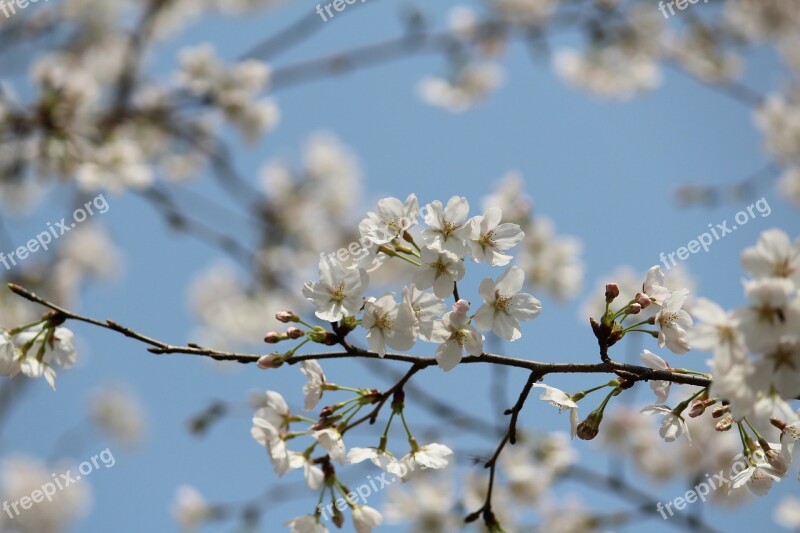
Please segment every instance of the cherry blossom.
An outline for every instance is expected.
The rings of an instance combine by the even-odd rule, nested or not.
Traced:
[[[431,337],[432,342],[441,344],[436,352],[436,359],[440,367],[446,371],[453,369],[462,359],[464,349],[471,355],[480,356],[483,352],[483,337],[470,323],[470,319],[462,308],[469,309],[467,302],[460,299],[454,306],[454,310],[445,314],[441,321],[437,321],[434,325]]]
[[[479,292],[485,303],[477,311],[474,318],[477,327],[485,331],[493,331],[501,338],[512,341],[519,339],[522,335],[519,320],[531,320],[537,317],[541,310],[541,303],[530,294],[520,293],[524,282],[524,273],[522,269],[512,265],[494,282],[489,278],[483,280],[479,287]]]

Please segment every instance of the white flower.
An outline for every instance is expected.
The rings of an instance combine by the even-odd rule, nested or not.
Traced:
[[[432,287],[436,296],[443,299],[454,292],[454,283],[462,279],[465,273],[465,266],[456,254],[449,251],[440,251],[424,245],[421,250],[421,269],[414,275],[413,282],[418,289],[422,290]]]
[[[383,517],[380,512],[370,507],[361,505],[358,505],[353,508],[352,515],[355,529],[357,533],[370,533],[375,528],[381,525],[383,521]]]
[[[367,338],[370,350],[379,354],[382,358],[385,354],[387,345],[398,350],[407,350],[414,345],[416,337],[414,312],[410,305],[404,302],[398,305],[394,298],[394,293],[388,293],[377,299],[371,297],[366,301],[361,326],[368,330]]]
[[[664,301],[671,295],[671,291],[666,287],[664,285],[664,274],[660,267],[661,266],[653,266],[648,270],[646,279],[643,285],[642,293],[649,297],[652,302],[657,305],[663,305]]]
[[[49,384],[54,391],[56,374],[53,368],[53,363],[65,368],[72,368],[77,358],[77,353],[72,343],[74,335],[72,331],[63,327],[44,327],[44,323],[24,331],[15,336],[13,342],[21,351],[25,346],[30,345],[24,356],[19,362],[19,370],[28,377],[35,378],[43,376]]]
[[[291,533],[328,533],[328,529],[319,522],[319,517],[312,515],[304,515],[285,522],[287,523],[284,524],[290,528]]]
[[[212,515],[213,510],[200,493],[193,486],[183,485],[176,490],[175,499],[172,509],[172,515],[184,533],[188,533],[196,531],[202,523]]]
[[[772,351],[776,346],[780,338],[785,335],[796,335],[800,328],[800,305],[795,297],[796,291],[793,283],[789,279],[775,278],[765,278],[745,282],[745,294],[750,303],[749,307],[737,309],[734,314],[740,321],[740,329],[744,335],[745,341],[748,347],[752,352],[761,353]]]
[[[792,454],[794,447],[799,440],[800,442],[800,421],[797,421],[791,424],[787,424],[781,433],[780,440],[782,451],[788,462],[792,463]]]
[[[780,477],[771,466],[763,462],[759,462],[750,466],[736,475],[731,479],[731,488],[735,489],[746,485],[749,490],[754,494],[758,496],[763,496],[767,494],[771,488],[774,481],[780,481]]]
[[[451,252],[460,258],[465,256],[467,252],[465,241],[469,234],[470,226],[467,220],[469,205],[465,197],[454,196],[448,201],[447,206],[443,209],[441,201],[436,200],[425,206],[424,215],[425,222],[430,227],[422,232],[422,236],[428,245],[438,250]]]
[[[324,480],[324,472],[311,461],[309,457],[301,453],[289,451],[290,468],[293,469],[303,468],[307,485],[310,490],[316,490],[321,486]]]
[[[796,337],[786,335],[780,339],[774,349],[764,355],[758,360],[753,363],[753,382],[760,384],[759,389],[765,391],[773,390],[784,399],[790,400],[800,396],[800,340]]]
[[[396,461],[395,457],[390,452],[376,448],[363,448],[355,447],[348,450],[346,461],[349,464],[356,464],[368,459],[375,465],[388,472],[388,466]]]
[[[272,424],[269,420],[262,415],[266,414],[263,409],[259,409],[255,414],[252,420],[253,425],[251,429],[251,434],[256,441],[267,448],[272,463],[277,474],[281,476],[287,472],[291,467],[290,460],[290,453],[286,446],[281,429]]]
[[[693,323],[690,315],[681,308],[688,295],[688,290],[684,289],[673,293],[664,301],[662,307],[655,317],[655,321],[658,332],[658,343],[661,348],[666,344],[667,348],[673,352],[679,354],[687,353],[691,348],[686,339],[687,333],[687,329],[691,327]]]
[[[325,383],[325,377],[321,367],[316,360],[306,360],[301,363],[301,372],[306,376],[308,381],[303,385],[304,399],[304,411],[311,411],[317,404],[322,396],[323,392],[323,386]]]
[[[684,419],[679,415],[675,414],[671,408],[665,405],[651,405],[643,408],[640,412],[649,415],[660,414],[664,415],[659,431],[660,436],[667,442],[672,442],[684,434],[691,445],[691,440],[688,428]]]
[[[134,446],[140,443],[146,429],[146,422],[144,413],[137,397],[123,388],[115,386],[110,386],[95,393],[90,400],[89,414],[93,422],[112,437],[124,444]]]
[[[412,285],[404,288],[403,293],[403,299],[404,303],[410,306],[413,310],[419,337],[429,342],[433,328],[434,322],[440,318],[446,311],[446,306],[443,300],[433,294],[421,291]]]
[[[404,202],[392,197],[381,199],[378,203],[378,212],[369,212],[359,225],[360,234],[377,245],[386,244],[394,239],[402,236],[404,232],[417,224],[417,218],[419,214],[419,205],[416,195],[410,194]]]
[[[502,219],[502,212],[500,208],[492,207],[487,210],[485,215],[474,217],[471,221],[469,237],[471,244],[471,254],[474,261],[479,262],[483,261],[494,266],[503,266],[509,263],[512,257],[501,252],[511,249],[522,241],[524,234],[519,225],[511,223],[500,223]]]
[[[453,113],[461,113],[474,106],[502,84],[504,77],[502,68],[496,64],[488,62],[472,62],[465,65],[450,79],[428,76],[421,80],[417,86],[417,93],[422,100],[431,105],[442,108]]]
[[[791,279],[796,287],[800,288],[800,238],[792,244],[787,234],[781,230],[776,228],[762,232],[755,246],[745,249],[741,256],[742,266],[755,279],[774,277]]]
[[[454,454],[451,449],[444,445],[436,443],[432,443],[423,446],[419,446],[417,450],[411,452],[398,461],[388,466],[386,470],[402,479],[408,479],[412,472],[416,472],[419,469],[443,469],[449,464],[449,457]]]
[[[790,496],[783,499],[776,509],[775,512],[775,521],[780,525],[785,528],[792,530],[800,529],[800,498]]]
[[[75,173],[75,179],[81,190],[90,191],[105,189],[115,193],[123,193],[126,188],[147,189],[153,182],[153,174],[139,143],[127,138],[117,138],[106,141],[96,149],[92,155],[79,165]]]
[[[650,368],[657,370],[669,370],[670,366],[660,357],[645,349],[640,355],[640,358],[644,364]],[[650,386],[657,398],[657,401],[660,405],[664,403],[668,397],[671,383],[668,381],[650,380]]]
[[[437,321],[434,325],[431,337],[431,341],[435,343],[442,343],[437,350],[435,356],[439,365],[443,370],[448,371],[455,367],[462,360],[464,348],[472,356],[480,356],[483,352],[483,337],[474,327],[469,324],[470,319],[462,308],[469,309],[468,303],[462,299],[454,305],[454,310],[445,314],[441,321]]]
[[[324,430],[315,431],[311,434],[328,453],[333,460],[343,464],[345,460],[346,456],[345,444],[339,431],[333,428],[323,429]]]
[[[739,320],[731,313],[727,313],[713,301],[701,298],[692,306],[691,313],[701,322],[688,332],[687,339],[697,349],[714,353],[714,363],[715,373],[723,372],[734,364],[742,362],[747,356],[747,352],[743,336],[739,329]]]
[[[529,294],[519,292],[522,288],[524,281],[524,271],[516,266],[511,266],[498,278],[496,283],[490,278],[483,279],[479,287],[479,293],[485,302],[478,310],[474,318],[476,326],[482,330],[487,331],[492,330],[500,337],[507,340],[513,341],[521,337],[519,320],[533,320],[541,311],[541,302]]]
[[[357,314],[363,305],[363,299],[360,294],[367,289],[369,281],[367,273],[359,268],[347,268],[338,262],[324,255],[319,262],[320,282],[307,282],[303,288],[303,294],[306,298],[317,306],[316,316],[325,321],[332,322],[338,321],[345,317]]]
[[[20,372],[20,364],[17,358],[16,350],[10,335],[4,330],[0,330],[0,375],[11,377],[13,377]]]
[[[571,434],[573,438],[576,436],[577,428],[579,423],[578,406],[571,398],[568,394],[561,390],[551,386],[537,383],[532,386],[535,388],[542,388],[544,390],[539,399],[545,401],[558,408],[560,413],[565,409],[570,409],[570,418]]]

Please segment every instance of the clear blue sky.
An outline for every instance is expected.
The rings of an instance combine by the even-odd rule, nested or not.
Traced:
[[[255,180],[260,163],[275,154],[296,154],[310,132],[330,129],[359,155],[366,177],[366,207],[379,197],[416,194],[425,202],[464,194],[475,207],[503,173],[514,168],[524,175],[538,212],[554,219],[559,232],[583,238],[588,287],[620,263],[641,271],[658,262],[659,252],[675,250],[705,230],[707,224],[729,219],[742,206],[734,204],[712,209],[680,209],[672,194],[677,183],[733,183],[768,162],[748,108],[666,69],[662,88],[625,104],[604,102],[563,85],[546,65],[533,63],[520,45],[507,52],[507,84],[483,105],[459,117],[426,106],[416,99],[413,86],[423,75],[442,72],[445,63],[438,57],[424,55],[278,93],[283,119],[277,131],[256,147],[239,149],[236,164],[242,173]],[[213,399],[243,401],[251,390],[277,389],[298,407],[302,381],[296,367],[267,373],[250,368],[221,372],[205,362],[184,356],[149,356],[143,346],[111,333],[76,324],[74,328],[81,340],[80,366],[61,373],[56,394],[40,381],[19,401],[3,433],[3,449],[47,457],[58,437],[81,421],[86,394],[108,381],[124,382],[140,394],[150,416],[149,439],[138,453],[115,450],[117,465],[90,478],[95,500],[92,513],[74,531],[173,531],[169,510],[177,485],[191,483],[212,501],[246,501],[277,482],[264,452],[249,436],[250,414],[243,411],[219,424],[202,440],[188,435],[186,420]],[[111,210],[101,218],[125,252],[126,272],[117,283],[90,289],[82,297],[82,313],[118,320],[152,336],[177,343],[186,342],[193,323],[187,300],[186,282],[218,258],[216,252],[193,240],[170,233],[147,204],[132,195],[110,198]],[[769,218],[756,220],[686,263],[700,282],[698,292],[730,307],[742,302],[738,254],[767,227],[780,226],[797,236],[799,214],[768,188],[763,191],[773,210]],[[234,58],[265,36],[314,9],[314,3],[300,2],[274,12],[238,18],[207,17],[161,47],[150,63],[152,71],[163,74],[174,68],[174,52],[182,46],[210,40],[224,58]],[[576,303],[562,305],[545,298],[542,316],[526,327],[524,339],[507,348],[509,355],[551,361],[595,361],[595,342],[588,327],[576,320]],[[396,35],[402,30],[397,15],[404,1],[359,2],[326,24],[313,38],[280,58],[279,65]],[[443,375],[434,368],[418,378],[421,385],[435,385],[438,396],[473,407],[484,417],[498,417],[481,398],[488,392],[489,369],[476,365]],[[762,527],[780,496],[797,492],[797,481],[787,477],[770,496],[746,508],[720,511],[709,506],[702,510],[722,531]],[[775,57],[760,51],[749,64],[746,80],[761,90],[780,85]],[[530,401],[521,419],[522,426],[567,430],[567,421],[541,402]],[[358,362],[344,361],[324,365],[331,380],[361,386],[378,385]],[[301,501],[279,504],[265,516],[263,531],[279,530],[273,525],[310,510],[316,500],[311,494]],[[42,211],[10,230],[20,242],[34,228],[67,213],[64,206]],[[451,434],[448,444],[458,450],[493,449],[496,442]],[[576,443],[585,464],[605,467],[591,443]],[[580,488],[584,499],[622,509],[625,502]],[[644,486],[667,500],[683,493],[682,485]],[[452,0],[423,8],[441,26]],[[89,443],[78,458],[92,455],[110,444],[103,440]],[[682,362],[702,369],[706,354],[689,353]],[[574,390],[592,381],[553,380],[551,384]],[[526,375],[513,373],[508,394],[515,397]],[[647,524],[655,532],[668,530],[656,514]],[[206,177],[196,190],[212,195],[215,190]],[[349,479],[362,479],[368,470],[354,470]]]

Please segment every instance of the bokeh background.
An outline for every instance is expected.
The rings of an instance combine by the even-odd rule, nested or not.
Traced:
[[[536,321],[525,324],[523,340],[500,347],[507,355],[544,361],[595,362],[595,341],[579,307],[596,283],[622,264],[642,272],[659,261],[659,253],[672,251],[763,195],[773,210],[767,219],[759,217],[683,264],[697,282],[695,292],[730,307],[742,304],[740,254],[766,228],[779,227],[796,236],[800,214],[776,192],[772,182],[760,182],[750,197],[691,207],[679,202],[675,190],[683,184],[723,185],[737,183],[770,162],[749,107],[668,67],[659,88],[626,102],[609,102],[567,86],[554,75],[548,59],[533,59],[523,45],[511,45],[503,58],[507,76],[502,87],[469,112],[455,115],[422,103],[413,88],[422,75],[443,71],[446,63],[436,54],[422,54],[275,92],[283,115],[278,129],[253,146],[243,146],[234,134],[235,166],[254,184],[264,161],[279,154],[297,160],[310,132],[331,131],[356,154],[363,174],[363,213],[382,197],[417,193],[422,203],[463,194],[477,215],[482,200],[510,170],[521,173],[537,214],[552,218],[559,233],[581,238],[586,272],[580,297],[560,303],[542,294],[543,312]],[[251,408],[245,403],[251,391],[278,390],[299,409],[303,379],[296,366],[267,372],[179,355],[153,356],[140,344],[88,325],[72,324],[79,339],[80,365],[59,375],[57,393],[39,380],[14,399],[2,428],[0,444],[3,455],[21,453],[42,458],[66,454],[82,460],[110,446],[117,464],[87,478],[94,498],[90,514],[75,524],[74,531],[174,531],[177,527],[169,513],[178,485],[194,485],[210,502],[244,502],[283,482],[298,495],[268,503],[259,530],[276,531],[284,520],[311,511],[317,495],[296,490],[301,476],[296,472],[277,480],[263,449],[249,435]],[[121,249],[124,267],[115,280],[89,287],[81,294],[79,311],[90,316],[113,319],[159,339],[179,343],[196,340],[197,322],[187,294],[188,283],[209,265],[224,260],[218,251],[166,227],[151,205],[135,194],[107,195],[111,210],[93,221],[104,224]],[[148,77],[170,76],[181,47],[212,41],[223,59],[233,60],[260,40],[316,8],[312,2],[295,3],[239,16],[204,16],[158,46],[146,62]],[[275,62],[280,66],[402,34],[401,13],[417,7],[432,24],[444,25],[451,0],[415,5],[399,0],[370,0],[352,5]],[[498,382],[507,407],[516,395],[527,373],[512,371],[497,377],[488,366],[471,364],[444,375],[435,367],[416,376],[417,385],[485,420],[502,420],[489,388]],[[106,383],[121,383],[139,397],[147,418],[147,436],[139,448],[127,451],[85,424],[87,396]],[[797,481],[790,476],[765,497],[734,508],[695,504],[686,512],[699,513],[719,530],[773,529],[772,511],[783,496],[797,493]],[[664,502],[685,493],[685,480],[656,485],[587,441],[574,443],[582,464],[601,472],[612,470]],[[427,414],[409,397],[414,423],[421,427],[440,426],[441,440],[457,451],[459,472],[469,468],[469,453],[491,453],[497,440],[488,427],[484,436],[467,433]],[[40,209],[4,220],[15,245],[72,211],[63,201],[71,185],[53,185]],[[775,52],[757,47],[748,53],[743,82],[763,94],[788,82]],[[354,386],[382,388],[390,384],[360,361],[344,360],[323,364],[330,381]],[[532,397],[519,421],[526,429],[568,431],[567,417]],[[558,498],[577,493],[592,509],[625,509],[624,498],[567,480],[555,487]],[[25,91],[27,65],[37,54],[35,45],[0,57],[2,80]],[[201,437],[191,434],[187,421],[215,400],[231,403],[232,411]],[[256,234],[247,219],[209,208],[204,221],[243,236]],[[228,201],[210,177],[204,175],[184,187],[223,206]],[[654,510],[650,519],[639,519],[618,530],[674,531]],[[600,377],[551,377],[545,382],[572,391],[601,382]],[[674,364],[703,370],[708,354],[692,352],[682,356],[668,355]],[[345,472],[344,478],[357,486],[371,471],[362,465]],[[632,359],[641,347],[622,344],[612,351],[618,359]],[[568,31],[552,39],[554,47],[576,44],[578,37]],[[478,274],[462,284],[462,295],[475,300]],[[207,525],[207,531],[236,531],[236,521]],[[644,386],[634,401],[651,404]],[[361,446],[378,439],[358,431]],[[16,16],[27,17],[41,6],[32,4]],[[417,344],[419,354],[432,354],[432,346]],[[384,362],[383,366],[403,370],[404,364]],[[697,11],[715,8],[701,3],[690,8]],[[386,526],[382,531],[404,531],[402,526]],[[266,350],[255,338],[251,350]],[[384,493],[369,503],[379,508]]]

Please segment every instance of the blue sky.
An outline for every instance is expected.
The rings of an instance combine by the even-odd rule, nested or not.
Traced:
[[[476,209],[496,181],[510,169],[522,172],[537,213],[553,218],[559,232],[583,239],[587,288],[621,263],[642,271],[659,261],[659,254],[685,245],[712,224],[728,219],[747,204],[731,204],[709,209],[685,209],[676,205],[673,193],[677,183],[734,183],[769,162],[748,108],[667,69],[661,89],[624,104],[605,102],[563,85],[546,64],[533,62],[521,46],[511,46],[506,55],[507,83],[478,109],[457,116],[425,106],[414,96],[414,85],[423,75],[444,72],[442,58],[425,55],[278,92],[283,119],[277,131],[258,145],[237,150],[237,168],[254,181],[261,163],[275,154],[296,154],[310,132],[329,129],[359,155],[365,177],[365,209],[380,197],[416,193],[423,202],[464,194]],[[77,525],[75,531],[173,531],[169,508],[177,485],[191,483],[212,501],[242,502],[277,484],[263,449],[249,437],[250,414],[245,408],[220,423],[202,440],[188,434],[186,420],[214,399],[243,402],[250,390],[278,389],[297,407],[302,379],[296,367],[264,373],[251,368],[220,372],[214,365],[184,356],[152,356],[143,346],[106,331],[76,324],[82,362],[76,369],[61,373],[56,394],[42,382],[33,384],[16,406],[2,433],[2,449],[46,457],[59,437],[82,421],[86,395],[105,382],[124,382],[140,395],[150,417],[149,437],[143,449],[129,454],[100,438],[92,438],[76,456],[82,460],[111,445],[117,464],[90,477],[95,501],[91,515]],[[168,231],[149,205],[133,195],[109,197],[110,209],[101,219],[124,250],[125,272],[117,282],[88,289],[81,297],[81,313],[115,320],[175,344],[188,341],[193,322],[187,299],[186,282],[219,257],[203,244]],[[761,191],[773,209],[768,218],[757,218],[702,253],[691,256],[685,265],[699,280],[698,292],[730,307],[742,302],[738,254],[766,228],[778,226],[797,236],[799,215],[769,187]],[[150,71],[161,76],[175,67],[174,52],[182,46],[207,41],[215,43],[222,58],[233,59],[262,38],[315,8],[312,2],[299,2],[274,12],[244,17],[207,17],[164,44],[150,60]],[[277,66],[400,34],[400,1],[357,3],[327,23],[309,40],[278,59]],[[526,327],[524,340],[506,347],[508,355],[548,361],[595,361],[595,342],[588,327],[576,319],[576,303],[562,305],[543,297],[543,315]],[[443,375],[433,368],[414,380],[452,402],[471,407],[489,389],[489,368],[476,365]],[[781,495],[798,492],[795,480],[788,479],[752,507],[720,510],[707,505],[702,512],[724,531],[762,525]],[[782,85],[775,57],[758,50],[749,62],[746,80],[761,91]],[[11,224],[12,237],[21,242],[35,229],[68,213],[54,192],[50,207]],[[520,420],[524,427],[567,430],[567,421],[541,402],[530,401]],[[378,385],[358,362],[344,361],[324,365],[331,380],[358,386]],[[308,512],[316,500],[310,493],[307,499],[278,504],[265,515],[263,532],[291,517]],[[494,441],[452,434],[448,443],[455,448],[492,450]],[[621,500],[571,484],[586,500],[624,509]],[[584,464],[605,467],[591,443],[576,443]],[[681,484],[655,487],[642,485],[667,500],[684,493]],[[451,0],[423,9],[441,26]],[[507,396],[515,397],[526,376],[512,371]],[[575,390],[594,381],[561,379],[551,384]],[[705,354],[689,353],[680,362],[702,369]],[[483,418],[498,418],[487,400],[473,406]],[[197,191],[211,196],[216,190],[207,177],[195,185]],[[654,531],[668,531],[656,514],[647,524]],[[361,468],[348,479],[360,480],[369,472]],[[568,35],[558,42],[574,42]]]

